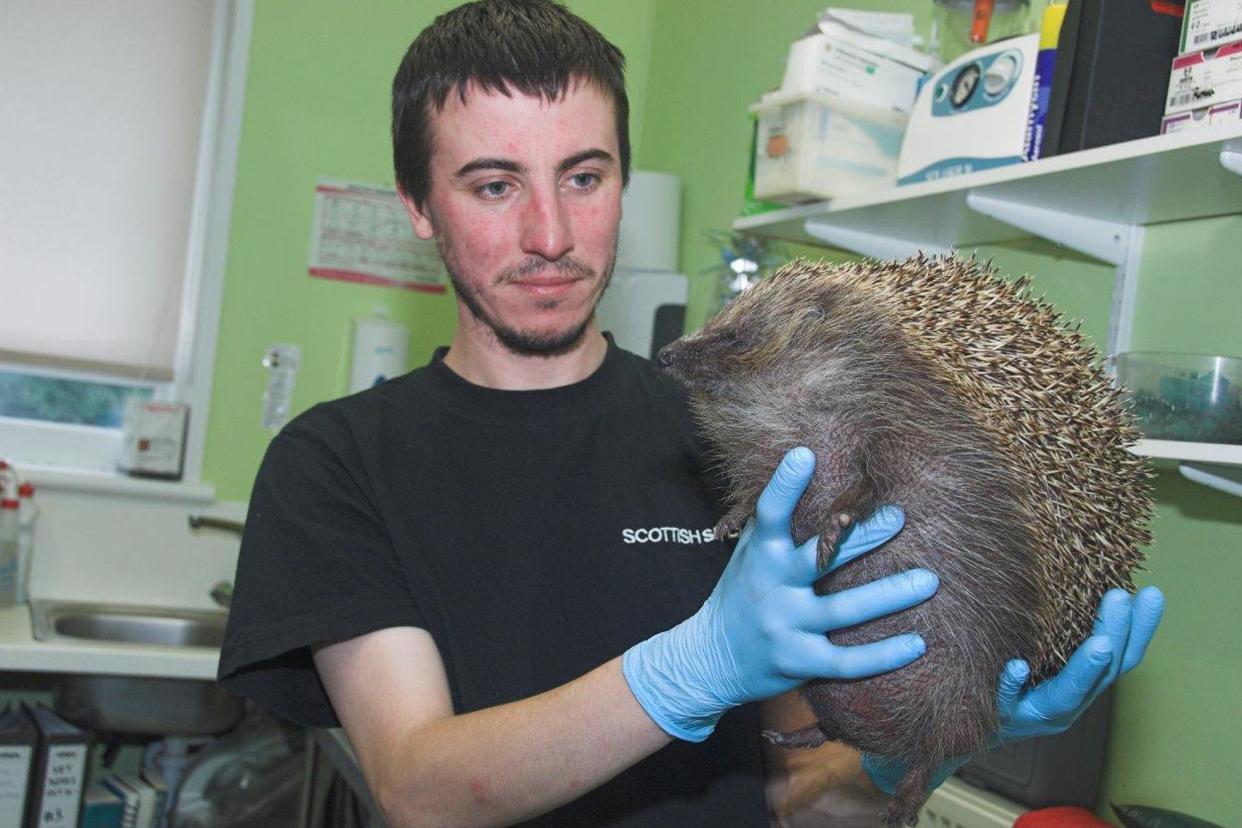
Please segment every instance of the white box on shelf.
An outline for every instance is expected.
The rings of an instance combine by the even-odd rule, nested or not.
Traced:
[[[1216,105],[1242,97],[1242,40],[1214,49],[1210,49],[1178,56],[1173,59],[1165,111],[1166,116]]]
[[[750,110],[758,115],[758,129],[755,150],[755,174],[754,193],[757,198],[790,202],[828,198],[877,190],[892,186],[895,181],[898,155],[906,120],[900,113],[838,97],[815,94],[775,92],[764,95]]]
[[[999,41],[964,54],[931,76],[921,89],[905,133],[898,166],[898,182],[907,185],[1023,162],[1028,154],[1033,99],[1035,92],[1035,67],[1040,35],[1032,34]]]
[[[835,24],[831,28],[833,33],[816,32],[793,43],[790,49],[781,88],[781,92],[834,95],[852,99],[875,107],[892,109],[902,113],[909,113],[913,107],[924,70],[903,60],[903,56],[920,54]],[[893,54],[884,54],[885,49],[891,50]]]
[[[1194,52],[1214,48],[1236,40],[1242,40],[1242,0],[1188,0],[1185,7],[1178,53]]]
[[[1203,107],[1162,118],[1162,134],[1217,125],[1230,122],[1242,121],[1242,98],[1208,107]]]

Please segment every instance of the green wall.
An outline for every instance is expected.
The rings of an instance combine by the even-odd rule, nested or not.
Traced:
[[[381,303],[412,329],[411,361],[417,364],[452,335],[452,298],[310,279],[305,271],[314,180],[320,174],[378,182],[390,182],[387,91],[394,68],[413,34],[454,1],[364,5],[266,0],[257,6],[205,471],[223,499],[245,499],[269,435],[258,424],[265,376],[258,359],[270,342],[301,343],[305,359],[294,400],[297,411],[345,391],[350,319]],[[1147,572],[1139,580],[1159,584],[1168,595],[1168,617],[1143,666],[1119,685],[1104,799],[1172,807],[1227,825],[1242,825],[1242,808],[1234,786],[1241,777],[1242,716],[1237,715],[1242,653],[1228,605],[1242,576],[1242,502],[1183,481],[1174,471],[1162,471],[1156,482],[1158,513]],[[787,43],[811,23],[823,0],[582,0],[570,3],[627,53],[636,167],[677,173],[684,180],[682,270],[694,276],[689,324],[698,326],[714,306],[715,276],[709,273],[719,255],[703,235],[708,228],[727,228],[740,207],[750,135],[745,106],[780,81]],[[1148,228],[1133,347],[1242,354],[1236,310],[1242,303],[1237,254],[1242,216]],[[982,248],[1006,273],[1034,273],[1035,287],[1098,341],[1104,340],[1113,269],[1032,239]],[[925,27],[931,3],[908,0],[857,1],[839,4],[885,10],[914,10]]]

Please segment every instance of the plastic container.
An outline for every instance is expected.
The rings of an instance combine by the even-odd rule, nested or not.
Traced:
[[[19,500],[6,494],[0,501],[0,607],[13,606],[17,601],[18,550],[19,530],[18,514],[19,510]]]
[[[1145,438],[1152,439],[1242,445],[1242,359],[1224,356],[1154,352],[1131,352],[1118,355],[1113,361],[1118,382],[1128,392]]]
[[[34,501],[34,485],[28,482],[22,482],[18,489],[19,502],[18,519],[16,603],[29,603],[30,570],[34,539],[34,526],[39,510]]]
[[[907,118],[900,113],[841,98],[817,94],[774,92],[766,95],[750,108],[758,117],[755,151],[754,197],[787,203],[844,196],[885,189],[896,184],[897,163]]]
[[[1029,0],[996,0],[983,6],[991,6],[982,20],[976,11],[981,7],[973,0],[934,0],[932,11],[932,34],[930,40],[931,51],[947,63],[984,44],[1038,30],[1038,22],[1031,19]]]

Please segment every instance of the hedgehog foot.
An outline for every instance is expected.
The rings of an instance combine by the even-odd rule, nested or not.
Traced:
[[[817,567],[820,572],[826,572],[833,558],[842,535],[856,520],[869,516],[876,509],[876,497],[875,488],[868,481],[860,481],[837,496],[828,509],[829,515],[819,534],[819,540],[817,550]]]
[[[714,529],[715,538],[719,540],[734,536],[738,533],[749,517],[753,509],[741,506],[736,506],[723,516]]]
[[[891,802],[880,815],[881,821],[887,826],[897,826],[901,825],[916,826],[919,820],[918,813],[928,797],[928,786],[931,780],[931,767],[924,761],[914,760],[908,772],[897,785]]]
[[[771,743],[779,747],[792,749],[817,747],[829,741],[828,737],[818,724],[814,724],[789,732],[782,732],[770,730],[763,730],[761,735]]]

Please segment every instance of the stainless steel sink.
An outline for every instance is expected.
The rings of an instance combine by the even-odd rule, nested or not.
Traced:
[[[157,735],[190,735],[216,733],[232,728],[244,711],[243,701],[209,680],[98,674],[64,674],[57,676],[53,689],[53,704],[60,715],[82,727],[97,731]],[[223,639],[227,613],[97,604],[36,602],[32,607],[33,632],[37,641],[91,643],[103,646],[117,645],[198,648],[218,648]]]
[[[34,639],[46,641],[73,639],[143,645],[158,645],[182,647],[219,647],[223,638],[228,613],[222,612],[165,609],[107,604],[37,602],[31,607]]]

